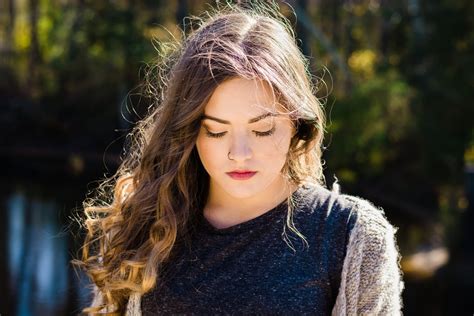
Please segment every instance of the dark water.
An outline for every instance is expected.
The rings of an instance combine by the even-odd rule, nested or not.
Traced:
[[[74,207],[80,206],[85,192],[87,180],[71,181],[67,179],[31,179],[18,180],[2,179],[2,188],[1,208],[3,214],[1,224],[1,247],[2,259],[0,269],[0,288],[2,295],[0,314],[5,315],[77,315],[82,307],[90,300],[87,277],[79,270],[73,269],[70,261],[77,251],[79,238],[78,225],[71,220]]]

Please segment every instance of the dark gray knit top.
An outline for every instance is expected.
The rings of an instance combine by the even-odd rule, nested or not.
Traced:
[[[201,214],[199,218],[198,229],[189,246],[178,244],[174,251],[173,260],[165,266],[156,287],[141,298],[142,315],[192,314],[197,315],[266,315],[299,314],[329,315],[337,297],[342,267],[350,232],[354,225],[357,217],[353,203],[336,193],[319,186],[304,185],[292,194],[297,205],[293,217],[294,226],[306,237],[309,247],[303,246],[301,239],[285,226],[287,211],[286,201],[267,212],[251,220],[223,229],[214,228]],[[282,235],[284,228],[295,250],[291,249],[285,241]]]

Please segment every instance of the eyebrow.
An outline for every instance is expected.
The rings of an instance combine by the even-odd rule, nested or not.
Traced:
[[[248,124],[254,123],[271,116],[275,116],[279,115],[276,113],[272,113],[268,112],[270,113],[265,113],[254,118],[249,119]],[[213,120],[220,123],[225,124],[231,124],[231,122],[229,121],[218,118],[204,114],[203,113],[202,120],[206,119]]]

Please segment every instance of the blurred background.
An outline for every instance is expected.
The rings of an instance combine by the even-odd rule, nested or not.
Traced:
[[[472,315],[474,311],[474,77],[474,2],[470,0],[435,1],[423,0],[293,0],[279,3],[282,11],[293,23],[301,49],[309,59],[312,75],[322,79],[318,93],[323,100],[328,119],[324,158],[328,187],[338,178],[342,192],[364,197],[385,209],[388,219],[396,226],[406,287],[403,295],[405,315]],[[172,35],[179,37],[181,28],[188,32],[185,16],[198,14],[215,5],[215,1],[118,0],[114,1],[64,0],[0,0],[0,163],[5,167],[0,176],[0,202],[2,217],[0,224],[0,315],[76,315],[89,299],[86,276],[73,269],[69,261],[77,254],[83,235],[74,219],[86,193],[96,187],[99,179],[113,174],[119,164],[125,137],[135,123],[146,111],[151,102],[140,95],[145,65],[152,64],[157,54],[152,41],[167,41]]]

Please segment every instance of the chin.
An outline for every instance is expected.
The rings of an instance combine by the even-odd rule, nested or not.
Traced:
[[[242,183],[238,183],[223,185],[222,187],[228,194],[236,198],[238,198],[243,199],[252,197],[263,191],[264,187],[262,186],[257,185],[248,183],[245,183],[245,181],[240,182]]]

